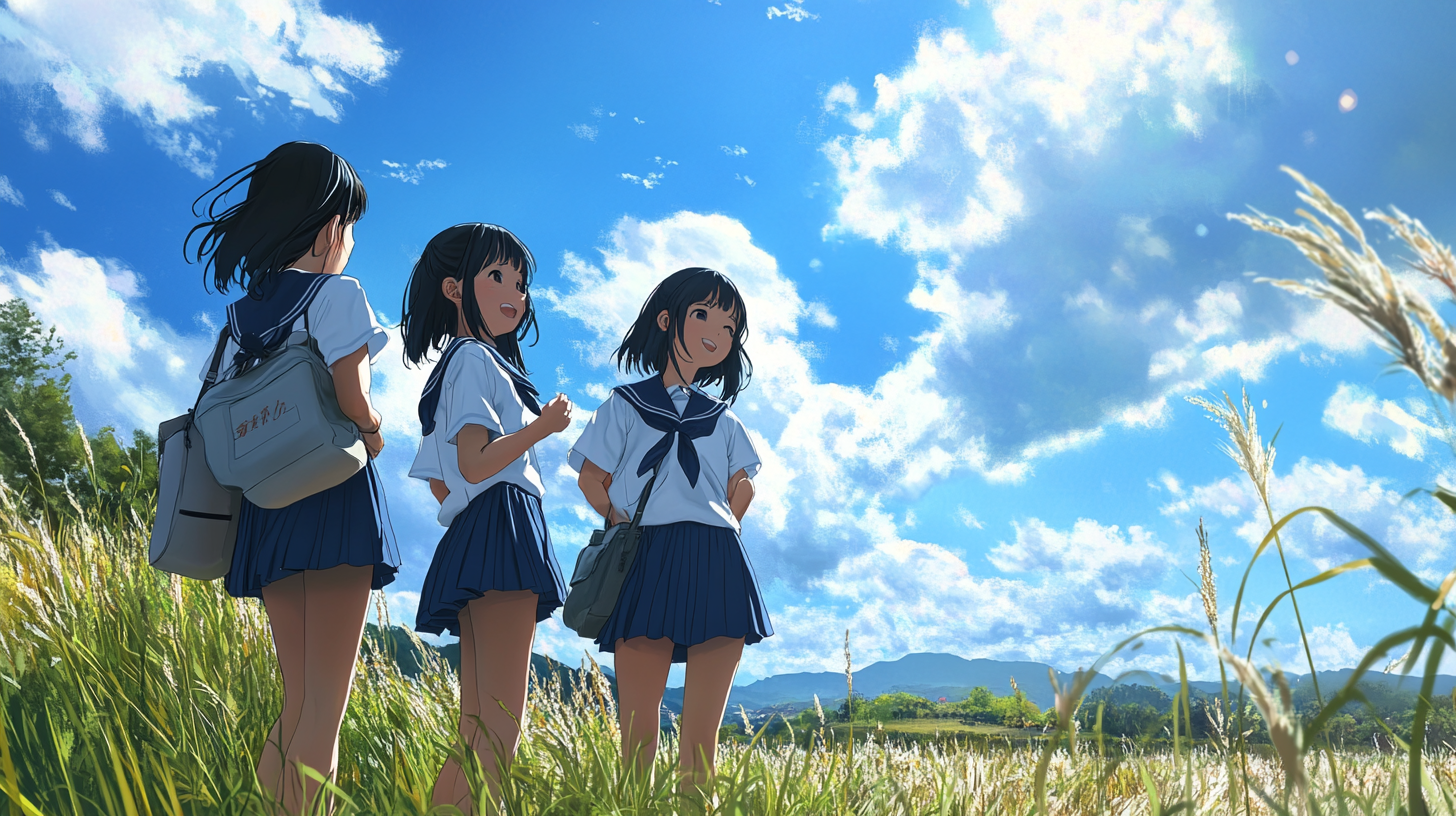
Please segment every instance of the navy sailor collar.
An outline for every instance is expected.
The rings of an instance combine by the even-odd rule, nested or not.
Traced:
[[[513,365],[494,347],[476,338],[456,337],[448,343],[425,385],[418,408],[418,415],[421,425],[422,437],[432,433],[436,425],[435,416],[443,389],[443,378],[455,353],[466,346],[473,344],[484,348],[509,377],[518,397],[526,409],[535,415],[540,416],[539,393],[527,377]]]
[[[289,268],[269,277],[258,286],[260,297],[254,297],[252,293],[230,304],[227,310],[229,334],[239,350],[235,363],[262,356],[265,352],[281,344],[292,331],[292,327],[300,317],[304,315],[322,287],[334,275],[310,272]]]
[[[715,430],[718,419],[728,409],[728,404],[696,389],[689,389],[689,399],[683,413],[679,414],[659,375],[646,380],[614,388],[613,392],[619,395],[636,410],[639,416],[648,427],[664,433],[663,437],[647,451],[637,468],[637,475],[641,476],[661,464],[676,440],[678,462],[691,487],[696,487],[700,471],[700,460],[693,440],[711,435]]]

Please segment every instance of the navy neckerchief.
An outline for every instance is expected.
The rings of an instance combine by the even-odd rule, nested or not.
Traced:
[[[691,486],[695,487],[700,471],[699,457],[692,440],[712,434],[719,418],[727,408],[728,404],[689,388],[689,400],[682,416],[678,415],[676,408],[659,375],[640,382],[621,386],[613,389],[635,409],[645,424],[666,434],[644,456],[637,469],[637,475],[641,476],[656,466],[664,459],[674,440],[678,440],[677,459]]]
[[[298,318],[304,315],[321,288],[334,275],[306,272],[290,268],[271,276],[259,287],[262,296],[256,299],[250,294],[229,305],[227,312],[229,330],[233,341],[239,349],[232,361],[235,366],[241,365],[251,359],[257,359],[286,340]]]
[[[460,349],[474,343],[487,350],[510,378],[518,398],[526,409],[537,416],[541,414],[538,392],[526,376],[518,371],[497,349],[482,341],[472,338],[455,338],[450,341],[431,374],[422,393],[418,411],[423,437],[432,433],[436,425],[435,416],[442,392],[444,375],[454,354]]]

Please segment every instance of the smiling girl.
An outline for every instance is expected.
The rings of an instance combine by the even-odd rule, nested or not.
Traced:
[[[614,355],[620,367],[651,375],[643,381],[614,388],[572,448],[569,460],[585,498],[611,525],[631,519],[648,480],[657,474],[643,514],[639,550],[625,578],[618,602],[596,639],[600,651],[614,652],[624,757],[649,768],[657,748],[660,707],[671,663],[686,662],[680,765],[684,787],[705,785],[713,772],[718,729],[743,648],[773,634],[755,577],[740,540],[740,522],[755,494],[752,480],[761,463],[741,421],[727,408],[748,380],[752,367],[742,345],[747,333],[745,303],[733,283],[719,271],[694,267],[671,274],[651,294]],[[711,397],[699,386],[721,384],[720,398]]]
[[[508,766],[518,743],[535,626],[560,606],[566,592],[541,511],[542,479],[533,445],[569,426],[573,405],[561,394],[542,407],[525,371],[519,342],[536,324],[528,289],[535,270],[533,255],[513,233],[499,226],[470,222],[445,229],[430,241],[413,269],[404,301],[402,324],[407,360],[421,365],[432,349],[442,351],[419,402],[422,439],[410,476],[427,481],[440,506],[438,522],[446,528],[423,583],[415,629],[437,634],[447,630],[461,639],[461,740],[477,753],[494,799],[500,774]],[[454,805],[471,814],[470,790],[456,760],[451,759],[441,768],[432,803]]]

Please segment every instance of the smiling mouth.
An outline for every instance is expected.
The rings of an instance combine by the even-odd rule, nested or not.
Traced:
[[[710,352],[716,351],[717,345],[707,338],[703,338],[702,343],[706,349]]]
[[[500,312],[508,318],[514,318],[517,313],[517,309],[513,305],[506,303],[502,303],[500,306]]]

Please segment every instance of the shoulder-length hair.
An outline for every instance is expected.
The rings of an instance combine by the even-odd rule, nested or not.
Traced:
[[[732,402],[751,379],[752,365],[743,345],[748,333],[745,302],[730,279],[719,271],[701,267],[691,267],[677,271],[662,281],[652,292],[614,354],[618,367],[650,375],[663,372],[676,363],[675,346],[683,340],[683,325],[690,307],[697,302],[722,308],[730,314],[735,324],[733,346],[724,361],[715,366],[700,368],[695,375],[694,384],[706,386],[721,383],[721,399]],[[663,310],[670,316],[667,331],[660,329],[657,320]]]
[[[492,338],[498,351],[522,372],[526,373],[520,346],[529,331],[536,331],[539,336],[530,290],[536,267],[533,255],[523,242],[505,227],[485,223],[463,223],[444,229],[430,240],[413,267],[403,300],[401,321],[407,362],[421,364],[431,350],[437,350],[458,333],[457,308],[442,292],[442,283],[447,277],[459,281],[465,324],[471,335]],[[514,333],[490,336],[475,294],[474,278],[488,266],[510,264],[521,273],[526,296],[523,314]]]
[[[193,263],[189,248],[194,233],[204,232],[194,254],[196,263],[205,260],[204,286],[211,270],[211,284],[224,294],[233,283],[255,295],[268,278],[283,270],[310,251],[319,232],[337,215],[345,225],[356,222],[367,209],[367,194],[355,170],[347,161],[320,144],[297,141],[280,145],[261,160],[242,167],[201,195],[193,204],[193,216],[206,218],[189,231],[184,242],[184,258]],[[226,197],[246,181],[248,185],[245,199],[218,212]],[[201,213],[198,204],[219,189]]]

